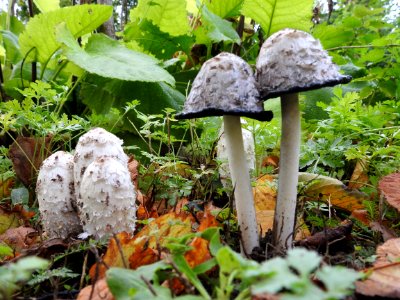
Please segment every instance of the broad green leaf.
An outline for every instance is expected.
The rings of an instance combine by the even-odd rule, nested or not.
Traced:
[[[33,0],[34,3],[37,7],[42,13],[56,10],[60,8],[59,1],[60,0]]]
[[[311,19],[312,14],[313,0],[244,0],[242,11],[242,14],[251,18],[261,25],[267,37],[276,32],[282,29],[287,28],[299,29],[308,32],[312,26]]]
[[[220,271],[227,274],[231,273],[235,271],[244,271],[248,268],[257,268],[258,264],[254,261],[245,259],[238,253],[234,251],[228,247],[224,247],[217,251],[216,258],[220,267]]]
[[[235,17],[239,16],[240,15],[240,11],[243,4],[244,0],[228,0],[220,1],[206,0],[205,3],[210,11],[215,14],[222,18]]]
[[[176,51],[182,51],[188,54],[190,53],[190,49],[194,42],[192,37],[186,35],[176,36],[172,36],[167,33],[161,31],[158,26],[154,25],[150,20],[144,19],[140,24],[132,23],[126,26],[124,34],[124,39],[127,41],[135,41],[141,46],[143,50],[151,53],[160,59],[170,59]]]
[[[324,48],[327,49],[335,47],[344,45],[350,42],[354,39],[354,30],[347,28],[343,26],[338,26],[322,24],[315,27],[312,34],[315,38],[319,39]]]
[[[338,266],[334,267],[330,266],[324,266],[316,273],[316,277],[324,283],[325,287],[330,298],[328,299],[338,299],[344,297],[342,296],[350,294],[352,289],[354,289],[354,282],[363,277],[362,274],[353,270]]]
[[[68,59],[83,69],[91,73],[104,77],[130,81],[137,81],[158,82],[163,81],[173,85],[175,79],[166,71],[157,65],[157,60],[149,56],[139,52],[133,51],[123,46],[117,41],[110,38],[103,34],[96,34],[91,36],[88,41],[85,50],[81,48],[64,24],[57,27],[57,39],[64,44],[63,47],[64,52]]]
[[[240,44],[240,38],[236,31],[232,26],[232,23],[225,20],[208,10],[208,9],[204,4],[201,8],[202,19],[202,26],[198,29],[205,30],[205,33],[211,41],[216,42],[224,41],[228,41]]]
[[[151,21],[160,28],[161,31],[168,33],[173,36],[178,36],[187,34],[190,30],[186,8],[186,2],[181,0],[141,0],[136,8],[133,8],[130,12],[130,18],[133,23],[139,24],[143,19],[147,19]]]
[[[101,5],[76,5],[78,6],[66,7],[53,11],[36,15],[27,24],[24,32],[20,35],[19,40],[22,55],[25,56],[30,52],[30,60],[36,60],[44,65],[60,47],[61,43],[56,41],[55,30],[55,26],[61,23],[66,23],[67,27],[75,38],[91,32],[97,28],[103,23],[109,19],[112,14],[112,7]]]
[[[150,282],[157,278],[156,273],[161,270],[165,270],[171,268],[169,265],[162,261],[160,261],[155,263],[141,267],[135,270],[131,270],[119,268],[111,268],[106,272],[107,284],[116,300],[131,300],[129,299],[148,300],[154,298],[154,295],[145,282]],[[152,284],[153,291],[155,291],[158,299],[172,299],[170,289],[162,286],[161,287],[157,281]]]
[[[23,23],[17,18],[13,16],[10,17],[6,12],[0,12],[0,29],[4,30],[8,30],[15,34],[15,35],[19,35],[24,29],[25,27]]]
[[[13,63],[11,64],[15,64],[22,59],[22,57],[20,51],[18,42],[18,38],[15,34],[10,31],[4,30],[0,30],[0,33],[2,37],[3,41],[4,48],[7,61]]]
[[[303,277],[307,277],[313,271],[318,267],[321,261],[321,258],[316,252],[307,250],[303,248],[295,248],[289,251],[286,259],[290,267],[291,267],[298,271]]]

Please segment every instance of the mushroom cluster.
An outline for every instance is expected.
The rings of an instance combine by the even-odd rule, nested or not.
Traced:
[[[128,158],[122,148],[122,141],[114,135],[101,128],[94,128],[81,136],[76,147],[74,155],[61,151],[55,153],[45,160],[39,171],[36,190],[44,229],[50,238],[56,237],[65,238],[85,231],[84,235],[91,235],[97,238],[103,238],[122,231],[133,232],[135,227],[136,213],[136,193],[135,188],[131,180],[128,168]]]

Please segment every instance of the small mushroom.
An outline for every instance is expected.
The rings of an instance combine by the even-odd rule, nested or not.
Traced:
[[[259,94],[251,67],[241,57],[228,53],[222,53],[205,62],[193,82],[192,88],[184,106],[182,113],[176,115],[176,119],[185,119],[212,116],[223,116],[229,165],[233,186],[238,219],[242,237],[242,248],[246,253],[250,254],[254,248],[259,246],[259,240],[254,203],[249,173],[244,152],[240,115],[260,120],[269,121],[272,117],[272,112],[262,110],[263,106],[259,99]]]
[[[128,159],[122,148],[123,141],[113,134],[102,128],[93,128],[79,138],[75,151],[74,158],[74,176],[76,197],[78,204],[78,212],[82,201],[80,199],[80,189],[81,181],[87,167],[95,160],[99,157],[104,156],[113,157],[123,165],[127,165]]]
[[[129,233],[133,232],[135,228],[136,212],[136,192],[129,173],[127,166],[123,165],[118,159],[108,156],[101,156],[91,163],[85,170],[80,186],[81,200],[80,216],[84,231],[88,234],[98,238],[108,237],[114,233],[125,231]]]
[[[220,162],[218,170],[220,175],[220,179],[222,184],[224,188],[228,188],[232,189],[231,177],[229,169],[227,146],[223,125],[222,127],[220,136],[217,145],[217,158]],[[256,162],[255,155],[255,145],[252,131],[242,128],[242,132],[243,142],[247,166],[250,174],[254,171]]]
[[[44,230],[50,238],[60,238],[64,239],[82,232],[82,227],[77,212],[73,209],[72,204],[75,200],[75,195],[73,177],[73,158],[72,154],[62,151],[58,151],[53,154],[43,161],[42,165],[39,171],[36,187],[36,191],[42,223]]]
[[[309,34],[300,30],[284,29],[272,35],[264,42],[256,63],[256,77],[260,87],[260,94],[263,99],[281,96],[282,125],[281,138],[278,193],[277,204],[275,214],[273,244],[278,249],[284,249],[291,248],[295,223],[299,161],[300,133],[300,117],[298,92],[349,82],[351,77],[339,73],[339,67],[332,63],[331,58],[319,42]]]

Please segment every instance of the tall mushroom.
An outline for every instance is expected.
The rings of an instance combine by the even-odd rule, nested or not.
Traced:
[[[309,34],[300,30],[284,29],[270,36],[264,43],[259,54],[256,65],[256,77],[260,87],[260,94],[263,99],[281,96],[282,127],[281,132],[281,150],[279,170],[279,180],[277,204],[275,214],[273,244],[279,251],[291,247],[295,221],[299,160],[300,134],[300,116],[298,92],[349,82],[351,77],[339,73],[339,68],[333,63],[331,58],[319,42]]]
[[[248,169],[244,153],[240,116],[244,116],[258,120],[269,121],[272,117],[272,113],[263,110],[263,106],[259,99],[259,93],[251,67],[238,56],[228,53],[222,53],[205,62],[193,82],[192,88],[181,113],[176,115],[176,119],[185,119],[212,116],[223,116],[225,136],[228,152],[228,158],[232,180],[238,220],[242,238],[242,249],[250,255],[254,247],[259,247],[259,241],[253,197]]]

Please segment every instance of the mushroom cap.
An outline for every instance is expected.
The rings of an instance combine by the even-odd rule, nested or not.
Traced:
[[[186,119],[211,116],[234,115],[243,116],[263,121],[269,121],[272,117],[272,112],[263,110],[263,103],[259,98],[258,87],[251,68],[244,60],[234,54],[223,52],[205,62],[193,82],[191,90],[186,101],[182,112],[176,115],[176,119]]]
[[[39,171],[36,188],[37,196],[43,227],[50,238],[64,238],[82,232],[82,227],[77,213],[71,203],[75,202],[75,197],[73,175],[73,158],[72,154],[62,151],[58,151],[53,154],[43,161],[42,165]]]
[[[81,180],[86,169],[94,160],[101,156],[108,156],[116,158],[122,165],[127,165],[128,159],[122,148],[123,141],[113,134],[102,128],[93,128],[79,138],[75,151],[74,158],[74,174],[76,198],[79,198]]]
[[[129,173],[127,166],[120,163],[116,158],[107,156],[101,156],[94,161],[87,167],[82,179],[80,192],[81,196],[78,200],[78,205],[80,208],[80,216],[83,228],[86,232],[98,238],[107,237],[114,233],[125,231],[129,233],[133,232],[135,228],[136,212],[136,192]]]
[[[309,34],[300,30],[288,29],[283,29],[270,36],[263,44],[257,59],[256,68],[256,75],[257,81],[260,87],[260,93],[262,98],[271,98],[286,94],[315,89],[327,86],[333,86],[340,83],[346,83],[351,80],[351,76],[343,75],[339,73],[339,67],[332,62],[332,59],[323,48],[320,42]]]

